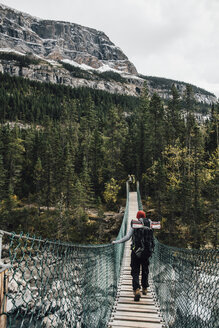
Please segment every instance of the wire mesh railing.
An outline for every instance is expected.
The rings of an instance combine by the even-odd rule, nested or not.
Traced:
[[[6,328],[30,328],[34,327],[55,328],[102,328],[106,327],[109,319],[116,294],[124,248],[124,244],[114,245],[110,244],[104,245],[78,245],[42,240],[38,238],[20,235],[14,233],[2,232],[3,236],[3,243],[2,252],[4,265],[10,265],[8,273],[8,289],[3,298],[2,302],[7,301],[6,307],[1,307],[0,320],[1,323],[1,316],[7,316]],[[128,183],[127,186],[127,201],[126,208],[122,224],[117,238],[121,238],[125,235],[128,215]]]
[[[166,327],[171,328],[215,328],[219,327],[219,261],[219,249],[201,250],[176,248],[161,244],[156,238],[154,252],[150,261],[150,278],[153,282],[151,287],[155,294],[156,300],[159,305],[162,316],[165,322]],[[137,188],[139,209],[142,209],[141,198],[139,188]]]
[[[154,253],[152,258],[150,270],[153,281],[155,294],[159,303],[162,316],[168,327],[175,328],[214,328],[219,327],[219,265],[218,261],[219,257],[219,250],[194,250],[181,249],[167,246],[160,243],[156,240]]]

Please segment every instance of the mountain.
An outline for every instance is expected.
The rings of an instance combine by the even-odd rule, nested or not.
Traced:
[[[136,74],[137,70],[124,54],[121,49],[115,46],[103,32],[90,28],[81,26],[77,24],[59,21],[45,20],[39,19],[26,14],[1,5],[0,8],[1,21],[0,30],[1,34],[0,47],[13,49],[21,53],[32,53],[44,59],[61,60],[65,59],[72,60],[79,64],[84,64],[97,69],[107,64],[110,68],[129,73]]]
[[[107,91],[113,93],[125,94],[135,96],[139,95],[146,80],[150,94],[156,92],[164,99],[170,98],[170,91],[172,84],[176,84],[178,91],[182,96],[186,88],[186,83],[177,81],[139,75],[135,67],[128,59],[121,49],[112,43],[105,33],[97,30],[72,23],[57,21],[40,19],[5,6],[0,4],[0,72],[9,74],[13,76],[20,76],[34,80],[69,85],[73,87],[84,86]],[[199,88],[194,87],[194,95],[197,102],[209,105],[216,102],[217,98],[211,93]]]

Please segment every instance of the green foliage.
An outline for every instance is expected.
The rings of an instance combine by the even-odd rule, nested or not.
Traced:
[[[119,73],[111,71],[107,71],[102,73],[95,72],[95,75],[99,76],[101,79],[109,81],[111,80],[122,83],[127,83],[127,80],[120,75]]]
[[[14,60],[15,61],[22,67],[30,67],[28,66],[32,64],[34,65],[38,65],[40,62],[41,61],[33,57],[27,55],[27,56],[20,55],[15,53],[8,53],[0,52],[0,60],[5,60],[10,61]]]
[[[194,117],[195,106],[193,99],[193,90],[188,86],[183,100],[187,113],[182,115],[177,89],[172,87],[172,97],[166,106],[156,93],[150,99],[146,88],[139,99],[132,97],[113,95],[105,92],[83,88],[75,89],[68,87],[33,82],[0,74],[0,212],[2,229],[13,230],[22,230],[51,238],[60,238],[67,241],[90,242],[98,242],[95,233],[98,225],[90,221],[87,215],[87,209],[92,207],[116,209],[128,174],[133,173],[140,182],[141,192],[147,207],[156,209],[157,217],[163,221],[162,231],[158,233],[159,239],[174,246],[188,246],[197,248],[217,245],[218,183],[218,105],[212,107],[211,119],[202,125],[198,125]]]
[[[61,63],[63,67],[71,73],[72,73],[73,76],[77,78],[83,78],[88,80],[92,80],[93,79],[92,75],[93,74],[88,71],[84,70],[79,67],[74,66],[70,64],[60,61],[60,65]]]
[[[101,72],[103,73],[93,70],[92,72],[87,70],[84,70],[79,67],[60,61],[60,62],[64,68],[70,72],[74,77],[79,78],[83,78],[88,80],[92,80],[96,79],[110,81],[114,81],[122,83],[126,83],[127,82],[125,78],[122,77],[119,73],[111,71]]]
[[[105,118],[106,114],[110,107],[114,106],[121,106],[125,112],[131,112],[138,103],[139,102],[138,98],[122,95],[111,94],[104,91],[86,88],[73,88],[62,85],[56,85],[48,83],[41,83],[21,78],[12,77],[0,73],[0,122],[4,123],[8,121],[20,121],[34,124],[47,125],[49,120],[58,122],[63,119],[67,120],[67,118],[72,119],[79,123],[82,117],[89,114],[89,108],[85,104],[92,101],[95,108],[95,112],[98,113],[98,119],[101,123]]]
[[[108,180],[112,177],[119,180],[124,178],[124,174],[123,161],[122,156],[125,151],[125,140],[128,133],[128,127],[123,114],[121,110],[116,107],[111,107],[107,114],[103,144],[104,150],[104,164],[103,173],[106,180]]]
[[[140,75],[143,78],[148,81],[153,88],[157,88],[158,87],[162,89],[171,89],[171,88],[173,84],[177,84],[188,85],[187,83],[180,81],[169,79],[161,77],[148,76]],[[214,94],[207,91],[201,88],[191,85],[191,89],[192,88],[194,92],[200,92],[206,95],[214,96]]]
[[[121,187],[118,185],[117,181],[113,178],[111,178],[111,180],[105,184],[104,198],[108,207],[111,208],[113,207],[114,208],[117,201],[117,199],[118,193]]]

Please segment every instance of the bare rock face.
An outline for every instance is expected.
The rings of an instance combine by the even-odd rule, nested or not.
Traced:
[[[80,87],[85,87],[97,89],[106,91],[110,93],[115,93],[123,95],[138,96],[137,85],[141,88],[143,87],[143,83],[141,79],[137,80],[136,78],[136,84],[132,83],[121,83],[114,81],[107,81],[99,79],[95,79],[77,78],[71,73],[62,67],[57,65],[54,66],[47,63],[36,65],[29,65],[29,67],[21,67],[14,61],[10,61],[0,60],[0,73],[18,77],[18,76],[32,80],[56,84],[61,84],[75,88]]]
[[[41,82],[46,82],[67,85],[73,87],[87,87],[106,91],[111,93],[124,94],[134,96],[139,96],[144,85],[146,82],[150,96],[155,92],[163,99],[167,100],[171,98],[171,87],[173,83],[176,86],[181,99],[185,93],[186,83],[172,80],[149,77],[138,74],[136,69],[119,47],[115,46],[103,32],[90,28],[81,26],[77,24],[59,21],[43,20],[15,10],[0,4],[0,73],[23,77]],[[194,96],[197,102],[209,105],[217,102],[217,98],[212,94],[197,87]],[[15,58],[10,58],[4,57],[3,53],[7,54],[11,52],[22,57],[27,57],[38,60],[38,63],[32,63],[28,65],[24,65]],[[72,69],[67,68],[65,64],[78,68],[87,73],[75,74]],[[110,70],[111,76],[107,78],[95,73],[102,73]],[[114,79],[112,76],[114,72]]]
[[[93,68],[99,68],[105,64],[114,69],[131,74],[138,74],[136,69],[119,47],[116,47],[104,33],[91,28],[81,26],[77,24],[59,21],[45,20],[39,19],[7,7],[0,4],[0,31],[1,35],[0,44],[0,48],[10,48],[25,54],[32,53],[46,59],[60,60],[65,59],[73,60],[80,64],[85,64]]]

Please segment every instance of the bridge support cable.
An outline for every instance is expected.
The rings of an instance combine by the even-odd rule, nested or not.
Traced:
[[[106,328],[110,321],[111,327],[146,327],[155,328],[163,326],[159,314],[159,306],[167,328],[215,328],[219,326],[218,306],[219,292],[219,250],[192,250],[176,248],[161,244],[156,240],[154,253],[150,262],[150,290],[147,296],[143,296],[138,303],[133,301],[130,271],[130,244],[86,245],[80,245],[44,240],[26,235],[0,231],[0,272],[4,272],[1,285],[0,323],[8,328]],[[127,183],[127,200],[125,213],[118,237],[119,240],[126,234],[127,224],[135,216],[138,209],[142,209],[141,199],[138,185],[138,193],[129,193]],[[149,315],[150,321],[146,322],[146,315]],[[156,303],[152,297],[156,296]]]
[[[120,278],[117,293],[116,299],[110,321],[108,327],[111,328],[127,328],[134,327],[155,328],[159,328],[163,327],[159,314],[159,310],[154,301],[153,296],[149,288],[148,295],[142,296],[139,302],[135,302],[132,287],[132,281],[130,264],[131,246],[131,241],[125,242],[125,249],[123,258]],[[132,219],[136,217],[136,214],[139,208],[138,206],[137,193],[135,192],[129,192],[129,204],[128,227],[129,227]],[[115,244],[115,248],[116,247],[121,244]]]
[[[161,243],[155,237],[155,249],[150,262],[150,285],[160,310],[165,323],[165,327],[172,328],[214,328],[219,327],[219,306],[218,302],[219,298],[219,249],[205,249],[201,250],[177,248],[168,246]],[[141,198],[138,185],[137,185],[139,208],[142,208]]]
[[[21,233],[17,234],[4,231],[0,231],[0,269],[7,270],[8,288],[1,288],[3,303],[0,307],[0,322],[7,322],[7,328],[103,328],[107,326],[116,295],[124,249],[124,243],[115,248],[112,244],[100,245],[83,245],[63,243],[59,241],[44,240]],[[127,185],[127,203],[122,224],[117,239],[122,238],[126,233],[128,213],[128,183]]]

